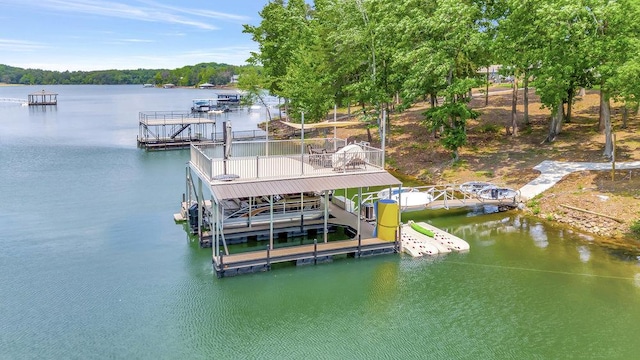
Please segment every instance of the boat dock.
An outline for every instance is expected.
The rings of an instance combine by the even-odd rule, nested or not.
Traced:
[[[223,139],[223,132],[216,132],[216,118],[214,114],[186,111],[150,111],[139,113],[139,133],[137,137],[138,146],[150,150],[165,150],[190,148],[191,143],[221,143]],[[256,130],[232,132],[233,140],[248,140],[263,139],[267,136],[264,130]]]
[[[218,277],[223,277],[269,270],[273,264],[288,263],[303,265],[330,262],[337,256],[361,257],[402,251],[401,212],[435,209],[448,209],[464,207],[495,206],[498,212],[517,207],[517,193],[513,191],[512,198],[485,198],[475,193],[464,191],[459,184],[434,185],[404,188],[398,179],[384,170],[383,151],[366,143],[348,144],[344,139],[315,138],[302,140],[229,141],[221,143],[192,143],[190,160],[185,170],[186,183],[181,214],[176,214],[173,218],[188,221],[190,233],[197,234],[201,247],[211,247],[213,268]],[[435,239],[446,243],[454,238],[445,232],[433,229]],[[348,197],[334,195],[336,190],[343,190],[342,194],[355,194]],[[453,244],[448,244],[450,250],[463,249]],[[368,188],[381,189],[376,192],[362,192]],[[330,241],[326,233],[337,231]],[[245,242],[246,246],[234,246]]]
[[[58,93],[49,92],[42,90],[41,92],[37,92],[28,94],[27,104],[30,106],[43,105],[57,105],[57,99]]]
[[[213,267],[219,277],[231,276],[250,272],[271,270],[271,264],[289,262],[300,265],[331,261],[336,255],[359,257],[397,252],[399,244],[395,230],[374,235],[374,226],[358,215],[340,208],[332,195],[336,189],[355,189],[362,194],[362,188],[374,186],[398,186],[402,183],[383,169],[381,150],[364,144],[348,147],[344,139],[328,139],[245,141],[207,144],[192,144],[190,161],[186,169],[186,185],[183,209],[188,205],[189,230],[197,235],[202,246],[211,246]],[[246,241],[255,250],[246,252],[231,245]],[[326,161],[318,161],[318,154],[308,149],[325,148]],[[330,240],[327,234],[334,230],[345,230],[336,234],[337,238]],[[352,149],[358,147],[358,152],[341,152],[339,148]],[[397,209],[387,217],[400,219]],[[291,242],[286,239],[300,236],[308,238]],[[186,216],[176,214],[174,218],[181,219]]]

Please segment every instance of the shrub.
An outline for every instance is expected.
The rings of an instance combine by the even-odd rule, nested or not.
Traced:
[[[640,238],[640,220],[636,220],[630,227],[630,230],[633,236],[637,238]]]
[[[481,126],[480,126],[478,131],[481,133],[499,133],[502,129],[502,127],[495,124],[485,124]]]

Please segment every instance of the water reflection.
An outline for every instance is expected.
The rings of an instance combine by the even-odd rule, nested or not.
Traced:
[[[541,248],[545,248],[549,246],[548,237],[544,227],[542,224],[537,224],[529,228],[529,233],[536,246]]]
[[[591,257],[591,252],[586,246],[582,245],[583,246],[578,246],[577,248],[579,255],[580,260],[585,263],[587,263]]]
[[[57,113],[58,109],[57,105],[32,105],[28,107],[30,115],[45,113]]]

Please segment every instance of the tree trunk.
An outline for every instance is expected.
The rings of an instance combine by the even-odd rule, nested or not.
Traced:
[[[563,104],[561,100],[554,110],[552,114],[550,129],[548,136],[545,141],[549,142],[553,142],[561,131],[563,119]]]
[[[367,138],[369,143],[371,144],[372,142],[372,137],[371,130],[368,126],[367,128]]]
[[[622,121],[623,119],[622,128],[625,129],[627,128],[628,118],[628,113],[629,113],[627,105],[625,104],[623,107],[623,114]]]
[[[529,113],[528,109],[529,103],[528,95],[529,75],[525,72],[524,80],[523,84],[524,90],[523,100],[524,112],[524,116],[523,114],[525,124],[528,125],[530,124],[529,119]]]
[[[602,92],[601,90],[600,96],[601,94],[601,99],[599,109],[599,121],[598,130],[602,132],[603,131],[605,130],[605,127],[603,109]]]
[[[432,94],[430,94],[430,102],[431,108],[435,108],[437,104],[437,102],[436,95]]]
[[[486,78],[485,95],[485,107],[488,106],[489,100],[489,66],[487,66]]]
[[[567,96],[568,94],[567,109],[565,121],[566,123],[570,123],[572,118],[572,106],[574,95],[574,93],[572,89],[570,90],[569,90]]]
[[[605,142],[605,146],[603,154],[607,159],[611,159],[613,155],[613,150],[612,131],[611,120],[609,94],[605,91],[601,90],[601,112],[603,117],[604,123]]]
[[[517,112],[517,100],[518,86],[517,77],[514,76],[513,84],[512,89],[512,98],[511,121],[511,127],[512,131],[511,135],[515,137],[519,136],[518,135]]]

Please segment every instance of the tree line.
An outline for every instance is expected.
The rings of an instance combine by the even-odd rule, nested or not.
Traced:
[[[25,69],[0,64],[0,83],[32,85],[73,84],[79,85],[84,84],[106,85],[127,84],[143,84],[150,83],[159,85],[169,83],[181,86],[193,86],[205,83],[216,85],[225,85],[231,82],[232,76],[239,73],[242,67],[212,62],[172,69],[101,70],[97,71],[53,71],[37,69]]]
[[[304,111],[305,121],[319,121],[336,105],[360,104],[365,115],[373,114],[380,124],[383,112],[406,109],[418,102],[428,101],[432,105],[424,114],[424,126],[440,132],[442,144],[457,158],[457,149],[466,143],[466,121],[479,115],[468,107],[471,88],[486,85],[488,76],[477,71],[492,64],[502,64],[502,74],[514,78],[511,135],[517,136],[519,126],[527,122],[528,106],[526,97],[524,118],[518,120],[515,105],[520,84],[527,90],[532,82],[544,106],[550,110],[549,134],[544,141],[553,141],[561,130],[563,122],[570,120],[571,106],[578,89],[598,87],[601,91],[601,127],[606,136],[604,156],[612,157],[610,103],[612,99],[623,103],[626,109],[637,109],[640,90],[640,3],[636,0],[401,0],[389,1],[363,0],[316,0],[311,4],[304,0],[271,0],[260,12],[263,21],[258,25],[244,25],[244,32],[250,34],[260,47],[248,61],[255,66],[244,69],[247,74],[243,86],[257,85],[289,100],[290,113],[295,119]],[[245,84],[250,78],[254,84]]]

